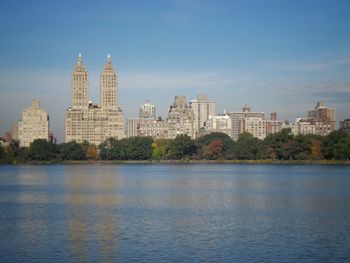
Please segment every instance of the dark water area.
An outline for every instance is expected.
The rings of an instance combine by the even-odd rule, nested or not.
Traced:
[[[141,165],[59,165],[37,166],[0,166],[0,262],[350,262],[350,166],[294,165],[178,164],[174,165],[162,164]]]

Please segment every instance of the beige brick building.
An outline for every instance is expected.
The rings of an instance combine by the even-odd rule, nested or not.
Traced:
[[[83,63],[82,57],[79,53],[78,59],[72,74],[72,107],[67,109],[66,118],[66,142],[72,141],[76,141],[80,143],[86,141],[93,144],[98,145],[107,139],[111,137],[119,139],[124,137],[124,122],[123,113],[119,106],[118,97],[118,84],[117,75],[112,63],[110,56],[108,55],[107,61],[100,76],[100,106],[89,101],[88,90],[89,86],[88,77],[88,73]]]
[[[205,129],[207,134],[213,132],[219,132],[227,134],[229,136],[231,136],[232,132],[232,120],[230,116],[226,114],[222,115],[220,115],[210,116],[208,121],[205,122],[206,126]]]
[[[139,119],[139,124],[137,130],[137,136],[151,137],[155,139],[168,139],[169,137],[169,126],[166,120],[163,120],[159,118],[158,119],[144,118],[143,119]]]
[[[191,109],[193,113],[193,128],[196,133],[199,129],[206,127],[205,126],[205,122],[209,120],[210,116],[215,116],[216,114],[216,103],[211,101],[208,101],[207,95],[205,94],[198,94],[196,100],[191,100],[189,104]]]
[[[245,117],[247,118],[242,118],[240,121],[240,134],[244,132],[247,132],[252,134],[253,136],[262,140],[265,139],[266,135],[266,120],[260,117]]]
[[[315,125],[315,134],[323,136],[327,135],[336,129],[336,123],[335,110],[336,109],[327,107],[324,102],[317,102],[317,103],[314,110],[308,112],[308,116],[307,120],[312,124]]]
[[[267,135],[277,133],[281,131],[282,129],[283,122],[278,120],[277,119],[277,114],[278,113],[274,112],[270,114],[272,115],[271,116],[270,120],[266,120],[266,133]]]
[[[49,136],[49,117],[46,111],[42,108],[40,108],[40,101],[33,99],[32,101],[32,105],[24,109],[22,113],[22,119],[18,122],[17,129],[17,134],[19,142],[21,147],[29,147],[31,142],[37,139],[43,139],[48,140]]]
[[[264,112],[252,112],[250,107],[245,106],[242,112],[230,112],[227,114],[231,117],[232,121],[232,136],[231,136],[234,141],[237,141],[239,136],[242,132],[246,131],[248,132],[242,125],[246,124],[243,120],[246,118],[255,118],[259,119],[264,120],[265,116]],[[252,121],[248,121],[249,124]]]
[[[166,120],[169,128],[168,135],[168,139],[172,139],[181,134],[185,134],[194,139],[194,117],[193,112],[189,105],[187,104],[185,96],[175,96],[174,103],[170,107],[167,120]]]

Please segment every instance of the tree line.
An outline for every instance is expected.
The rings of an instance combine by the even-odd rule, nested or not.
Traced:
[[[249,133],[242,133],[236,142],[224,133],[213,133],[194,139],[186,135],[179,135],[174,139],[153,139],[149,137],[134,137],[117,140],[113,138],[109,138],[98,147],[87,142],[82,143],[72,142],[57,144],[41,139],[33,141],[29,148],[19,147],[18,141],[13,141],[5,147],[0,146],[0,163],[24,163],[34,161],[48,161],[57,162],[75,160],[325,160],[350,160],[350,135],[340,130],[335,131],[324,137],[313,135],[301,135],[295,136],[291,134],[289,129],[285,129],[278,133],[268,135],[263,141],[254,137]]]

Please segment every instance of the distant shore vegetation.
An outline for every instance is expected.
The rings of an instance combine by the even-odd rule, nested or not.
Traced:
[[[186,135],[179,135],[174,139],[153,139],[149,137],[134,137],[117,140],[113,138],[108,139],[99,146],[92,145],[87,142],[82,143],[72,142],[57,144],[42,139],[38,139],[31,143],[30,148],[20,147],[18,141],[13,141],[7,146],[0,146],[0,164],[50,163],[73,163],[77,161],[85,162],[119,162],[127,161],[144,162],[148,161],[157,162],[198,162],[259,163],[278,163],[293,162],[309,163],[318,162],[333,163],[326,160],[341,161],[347,163],[350,159],[350,136],[341,130],[335,131],[324,137],[313,135],[292,135],[287,128],[278,133],[268,135],[264,140],[260,140],[247,133],[242,133],[235,143],[228,135],[221,133],[213,133],[194,139]]]

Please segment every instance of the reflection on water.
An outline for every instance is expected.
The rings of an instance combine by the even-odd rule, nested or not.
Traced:
[[[70,167],[65,172],[66,182],[66,186],[69,190],[66,194],[66,198],[68,206],[69,239],[73,260],[79,262],[87,262],[91,260],[88,256],[91,249],[97,248],[99,251],[98,259],[104,262],[112,262],[115,257],[118,245],[117,240],[117,234],[118,224],[117,219],[113,214],[114,209],[120,204],[120,199],[119,195],[115,190],[122,185],[117,169],[99,169],[99,167],[94,167],[89,171],[80,167]]]
[[[9,262],[46,262],[50,261],[71,262],[184,262],[281,261],[301,262],[306,261],[346,261],[350,256],[350,168],[345,166],[285,166],[251,165],[93,165],[78,166],[53,165],[49,166],[0,166],[0,261]]]

